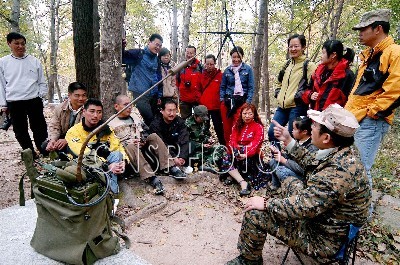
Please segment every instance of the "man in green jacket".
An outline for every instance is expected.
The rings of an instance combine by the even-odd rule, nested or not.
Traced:
[[[360,228],[367,220],[371,195],[371,191],[365,171],[359,159],[358,154],[352,146],[354,139],[353,135],[359,126],[353,114],[334,103],[322,112],[309,110],[308,115],[314,122],[312,128],[312,143],[320,150],[312,154],[293,140],[287,129],[275,122],[274,132],[277,139],[283,141],[287,151],[293,155],[297,161],[305,170],[305,181],[292,176],[281,179],[282,185],[282,198],[274,198],[252,197],[245,204],[245,213],[239,238],[238,247],[241,255],[226,264],[230,265],[241,264],[263,264],[262,257],[262,250],[267,234],[273,235],[284,242],[293,249],[324,262],[328,259],[334,257],[347,237],[351,224]]]

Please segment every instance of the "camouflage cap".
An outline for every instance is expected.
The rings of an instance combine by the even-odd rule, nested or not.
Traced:
[[[206,106],[202,105],[199,105],[194,108],[194,114],[199,117],[200,117],[204,120],[209,120],[208,114],[208,110]]]
[[[377,9],[379,10],[375,10],[364,13],[361,18],[359,23],[352,28],[354,30],[359,30],[363,28],[368,26],[377,21],[389,22],[390,16],[391,11],[388,9]]]
[[[307,114],[312,120],[321,124],[325,126],[330,130],[335,133],[344,137],[349,137],[353,136],[359,126],[358,122],[354,115],[350,112],[339,105],[335,103],[329,106],[325,110],[321,112],[313,110],[308,110]]]

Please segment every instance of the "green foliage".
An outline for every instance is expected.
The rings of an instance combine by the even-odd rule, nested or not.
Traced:
[[[127,1],[126,10],[125,27],[128,43],[128,48],[133,47],[140,47],[142,48],[146,45],[151,34],[156,33],[161,33],[163,36],[163,30],[154,23],[157,19],[158,11],[153,4],[149,1],[135,0]]]
[[[400,166],[398,162],[400,159],[400,154],[399,150],[400,142],[400,122],[397,118],[386,136],[375,161],[372,173],[373,177],[374,184],[374,188],[379,190],[394,197],[400,198]]]

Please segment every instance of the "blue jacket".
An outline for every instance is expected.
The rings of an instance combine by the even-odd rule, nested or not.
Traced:
[[[131,77],[128,84],[128,89],[133,92],[141,94],[152,86],[160,80],[161,80],[161,73],[159,65],[159,60],[157,54],[153,54],[146,46],[143,50],[139,49],[135,49],[123,51],[122,59],[122,63],[133,66]],[[150,93],[150,95],[156,95],[161,97],[158,87],[155,87]]]
[[[239,74],[242,85],[243,91],[247,96],[246,101],[247,103],[251,103],[254,92],[254,77],[252,68],[248,65],[242,62],[242,66],[239,70]],[[225,96],[232,96],[234,92],[235,82],[235,77],[233,71],[231,70],[231,66],[229,66],[224,71],[220,88],[220,101],[224,100]]]

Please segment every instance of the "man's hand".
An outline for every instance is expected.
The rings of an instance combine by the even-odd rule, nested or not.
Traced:
[[[264,198],[259,196],[255,196],[250,198],[249,199],[246,203],[244,207],[244,210],[245,212],[251,210],[261,210],[259,211],[265,210],[264,207]]]
[[[287,160],[285,157],[283,157],[279,149],[276,147],[272,145],[271,144],[270,149],[273,154],[274,159],[280,163],[285,164]]]
[[[125,170],[125,162],[123,161],[119,162],[112,163],[108,166],[109,170],[115,174],[122,174]]]
[[[55,150],[63,150],[68,144],[66,140],[64,139],[60,139],[56,141],[55,146]]]
[[[274,120],[272,120],[272,122],[275,126],[274,127],[274,135],[278,140],[283,141],[285,145],[289,144],[293,138],[291,137],[287,128],[282,126],[277,122]]]
[[[51,151],[55,151],[56,150],[55,147],[56,141],[54,140],[50,140],[47,145],[46,147],[46,151],[51,152]]]
[[[176,157],[178,158],[174,158],[174,162],[176,166],[183,166],[185,164],[185,160],[182,158]]]

